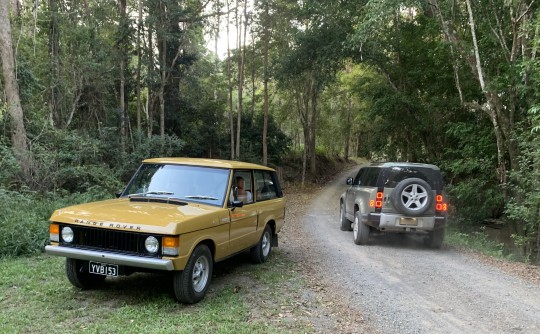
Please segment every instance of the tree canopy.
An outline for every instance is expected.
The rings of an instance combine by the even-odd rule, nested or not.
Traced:
[[[120,186],[143,157],[167,155],[242,159],[278,167],[289,154],[303,159],[302,175],[313,174],[325,166],[317,163],[318,154],[347,158],[364,157],[369,159],[427,162],[439,165],[445,174],[455,221],[465,226],[493,219],[503,220],[512,227],[526,254],[540,258],[539,210],[540,202],[538,195],[540,147],[538,142],[539,120],[540,72],[537,58],[540,4],[534,1],[481,0],[477,1],[399,0],[358,1],[352,0],[310,1],[268,0],[175,1],[167,0],[71,1],[0,1],[0,47],[3,70],[0,80],[0,187],[15,191],[78,192],[97,184],[107,184],[111,191]],[[215,52],[224,39],[229,47],[224,59]]]

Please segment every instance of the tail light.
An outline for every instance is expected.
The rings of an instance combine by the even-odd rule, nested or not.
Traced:
[[[442,195],[437,195],[436,198],[436,211],[446,212],[448,210],[448,206],[447,203],[445,203]]]
[[[376,199],[374,200],[370,200],[370,207],[374,207],[377,209],[378,209],[382,208],[383,204],[383,192],[377,192],[376,195]]]

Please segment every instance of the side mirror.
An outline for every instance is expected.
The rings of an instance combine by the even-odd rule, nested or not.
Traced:
[[[122,194],[123,191],[119,191],[115,193],[116,198],[119,198]]]
[[[233,208],[240,207],[240,208],[243,207],[244,204],[243,201],[240,201],[236,200],[232,202],[232,206]]]
[[[348,177],[346,181],[347,186],[348,185],[352,185],[353,183],[353,179],[352,177]]]

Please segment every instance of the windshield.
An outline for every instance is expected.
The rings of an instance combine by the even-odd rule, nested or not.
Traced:
[[[229,170],[225,169],[205,167],[181,165],[153,164],[143,164],[139,169],[130,182],[122,195],[130,197],[138,196],[162,198],[170,198],[179,199],[187,202],[191,201],[218,206],[223,206],[226,194],[229,177]]]

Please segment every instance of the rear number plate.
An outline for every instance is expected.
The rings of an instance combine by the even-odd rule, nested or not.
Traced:
[[[399,220],[400,225],[418,226],[418,222],[417,218],[400,218],[400,222]]]
[[[118,276],[118,266],[116,265],[101,263],[93,262],[89,262],[89,272],[93,274],[96,274],[110,276]]]

